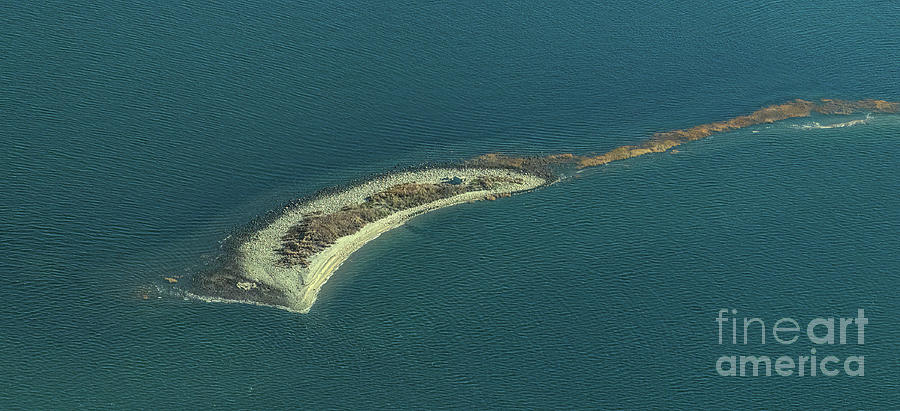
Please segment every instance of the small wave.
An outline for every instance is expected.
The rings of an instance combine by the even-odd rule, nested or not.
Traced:
[[[823,125],[817,122],[812,122],[807,124],[794,126],[794,127],[802,129],[824,129],[841,128],[850,127],[863,124],[867,124],[871,120],[872,116],[871,114],[867,114],[866,118],[862,119],[853,120],[845,122],[829,124]]]

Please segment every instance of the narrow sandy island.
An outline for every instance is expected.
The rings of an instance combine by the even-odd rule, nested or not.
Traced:
[[[763,107],[749,114],[683,129],[656,133],[642,144],[620,146],[601,154],[581,155],[563,153],[544,156],[519,157],[490,153],[466,161],[463,168],[436,168],[387,175],[334,194],[329,194],[288,210],[270,224],[254,233],[229,254],[231,258],[218,268],[194,275],[190,295],[209,301],[240,302],[267,305],[302,313],[308,312],[322,286],[347,257],[366,243],[418,214],[459,203],[506,196],[512,193],[536,188],[556,179],[553,170],[558,167],[587,168],[654,153],[662,153],[680,145],[716,134],[784,120],[822,115],[845,115],[867,112],[866,118],[826,125],[815,123],[813,128],[838,128],[866,124],[874,113],[900,113],[900,103],[881,100],[845,100],[823,99],[816,102],[797,99],[790,102]]]
[[[376,179],[334,194],[325,195],[287,211],[273,222],[250,236],[237,251],[234,266],[200,274],[194,278],[192,295],[207,301],[238,302],[272,306],[300,313],[308,312],[322,286],[347,257],[383,232],[399,226],[416,215],[461,203],[507,196],[512,193],[533,189],[547,183],[545,178],[523,172],[494,168],[437,168],[395,174]]]

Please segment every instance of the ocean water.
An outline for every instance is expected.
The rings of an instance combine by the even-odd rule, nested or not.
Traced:
[[[590,169],[552,187],[498,201],[461,205],[420,216],[362,248],[336,272],[307,316],[262,307],[185,301],[162,277],[192,274],[216,257],[223,239],[294,198],[396,167],[455,160],[494,151],[519,154],[590,153],[644,140],[650,133],[720,120],[794,98],[900,98],[900,7],[893,1],[743,2],[453,2],[112,2],[6,2],[0,11],[0,409],[397,408],[817,408],[900,408],[900,362],[897,358],[900,270],[900,143],[900,115],[875,115],[868,124],[829,129],[803,129],[803,125],[861,119],[865,115],[794,120],[714,136],[667,152]],[[818,356],[865,356],[865,376],[722,377],[715,370],[721,355],[809,355],[812,343],[719,345],[716,318],[721,308],[739,310],[731,317],[796,318],[802,325],[816,317],[852,317],[861,307],[869,318],[864,345],[817,345]],[[147,287],[161,290],[149,301],[139,297]]]

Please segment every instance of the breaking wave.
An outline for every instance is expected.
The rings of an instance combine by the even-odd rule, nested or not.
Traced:
[[[852,127],[854,126],[868,124],[872,118],[872,114],[870,113],[863,119],[858,119],[845,122],[836,123],[823,125],[817,122],[813,122],[801,125],[793,126],[796,128],[807,130],[812,129],[826,129],[841,128]]]

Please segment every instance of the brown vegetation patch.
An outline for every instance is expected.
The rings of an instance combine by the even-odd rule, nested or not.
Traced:
[[[815,111],[824,114],[831,114],[842,115],[853,114],[861,111],[865,111],[887,113],[897,113],[900,109],[900,104],[894,102],[890,102],[882,100],[876,100],[868,99],[864,100],[852,101],[833,99],[823,99],[821,104],[816,107]]]
[[[663,152],[686,142],[705,138],[716,133],[744,128],[794,118],[810,116],[813,111],[823,114],[851,114],[863,111],[890,113],[896,113],[900,108],[900,104],[879,100],[862,100],[856,101],[834,100],[823,100],[819,103],[799,99],[786,103],[765,107],[750,114],[736,117],[725,121],[704,124],[684,129],[655,133],[649,141],[639,146],[624,146],[616,148],[602,155],[591,157],[580,157],[578,163],[579,168],[590,167],[655,152]]]
[[[465,165],[484,168],[513,168],[531,174],[547,178],[553,175],[550,166],[556,164],[574,163],[578,161],[579,157],[571,153],[555,154],[546,156],[520,157],[513,157],[498,153],[489,153],[467,161]]]
[[[871,112],[890,113],[900,112],[900,103],[869,99],[853,101],[830,99],[824,99],[817,103],[801,99],[797,99],[787,103],[767,106],[748,115],[738,116],[727,120],[698,125],[690,128],[655,133],[650,140],[640,145],[629,145],[618,147],[598,156],[578,156],[570,153],[558,154],[541,157],[516,157],[495,153],[486,154],[468,161],[467,164],[485,167],[503,167],[517,169],[543,176],[551,175],[549,166],[553,164],[576,163],[579,168],[591,167],[650,153],[664,152],[683,143],[708,137],[714,134],[798,117],[808,117],[814,112],[829,115],[844,115],[867,111]]]
[[[282,255],[281,263],[288,266],[297,264],[308,267],[310,257],[335,243],[339,238],[356,233],[366,225],[397,212],[468,192],[494,189],[499,184],[515,183],[520,185],[524,181],[519,178],[499,176],[481,176],[463,184],[455,184],[451,182],[431,183],[407,183],[396,185],[372,195],[362,204],[346,207],[339,211],[329,214],[311,214],[298,224],[290,228],[282,238],[282,248],[277,251]]]

